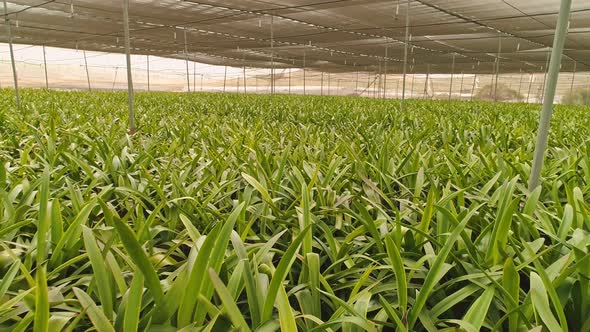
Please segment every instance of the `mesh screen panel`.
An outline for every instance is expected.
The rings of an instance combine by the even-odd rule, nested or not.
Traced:
[[[130,0],[130,21],[132,53],[183,59],[217,65],[269,68],[305,68],[330,72],[375,71],[397,73],[402,71],[404,47],[406,1],[388,0],[202,0]],[[409,72],[451,73],[455,61],[454,73],[494,73],[499,62],[499,72],[541,72],[545,70],[559,8],[559,0],[412,0],[410,4]],[[120,53],[124,53],[122,0],[9,0],[8,13],[15,43],[40,45]],[[566,42],[561,71],[573,71],[575,61],[577,71],[590,71],[590,1],[573,1],[569,32]],[[0,42],[7,42],[7,33],[0,34]]]

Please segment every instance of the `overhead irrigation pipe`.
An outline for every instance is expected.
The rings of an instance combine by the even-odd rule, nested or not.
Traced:
[[[126,59],[127,71],[128,93],[128,101],[129,123],[129,134],[133,136],[136,132],[134,112],[134,95],[132,77],[131,66],[130,43],[129,20],[128,8],[129,6],[129,0],[123,0],[124,27]]]
[[[20,93],[19,95],[18,81],[16,67],[14,57],[14,52],[12,42],[12,36],[10,20],[9,20],[6,0],[4,0],[3,3],[4,7],[5,19],[5,25],[7,30],[9,46],[13,76],[13,79],[15,91],[16,102],[18,110],[22,109],[21,108]]]
[[[553,44],[550,63],[548,69],[548,81],[544,94],[543,103],[534,155],[533,163],[529,180],[529,191],[535,190],[540,184],[541,171],[543,166],[544,156],[547,147],[550,122],[553,110],[553,105],[565,40],[567,33],[572,0],[561,0],[561,4]]]

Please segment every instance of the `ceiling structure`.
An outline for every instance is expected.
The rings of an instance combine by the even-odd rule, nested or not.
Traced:
[[[400,73],[404,65],[406,0],[129,0],[131,53],[191,60],[207,64],[267,68],[305,68],[330,72],[373,71]],[[559,10],[560,0],[410,0],[409,5],[408,73],[494,73],[498,60],[500,72],[539,72],[545,70]],[[121,0],[7,0],[7,14],[11,24],[14,43],[120,53],[124,53],[123,12]],[[590,0],[574,0],[561,71],[590,71]],[[9,37],[5,31],[0,36],[0,41],[7,42]]]

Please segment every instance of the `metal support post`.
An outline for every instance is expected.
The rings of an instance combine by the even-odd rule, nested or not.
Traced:
[[[319,95],[323,96],[323,92],[324,80],[324,73],[322,70],[321,75],[321,89],[320,87],[321,94]]]
[[[186,69],[187,89],[188,92],[191,92],[190,85],[189,62],[188,64],[188,53],[187,36],[186,29],[183,29],[184,35],[184,50]]]
[[[49,89],[48,78],[47,64],[46,55],[46,49],[44,44],[42,47],[43,51],[44,69],[45,77],[46,89]]]
[[[518,92],[518,96],[522,95],[521,94],[521,87],[523,82],[524,72],[523,73],[521,68],[520,76]]]
[[[574,64],[572,76],[570,88],[570,95],[572,95],[573,91],[574,83],[575,79],[576,71],[577,62],[575,61],[574,60]]]
[[[454,52],[453,54],[452,61],[451,74],[449,91],[449,95],[448,99],[450,102],[452,95],[453,79],[454,75],[455,63],[455,58],[456,54]]]
[[[227,76],[227,66],[225,66],[224,75],[223,91],[224,93],[226,92]]]
[[[497,94],[499,74],[500,64],[501,43],[501,35],[499,35],[498,38],[498,50],[496,58],[495,69],[495,76],[494,95],[494,104],[497,100]]]
[[[530,78],[528,91],[527,95],[526,102],[529,103],[530,96],[533,80],[534,82],[534,73],[531,73]]]
[[[88,90],[91,91],[92,91],[91,86],[89,72],[87,60],[86,54],[85,50],[83,50],[83,54],[85,66],[85,68],[87,79]]]
[[[304,51],[303,58],[303,94],[306,95],[306,55]]]
[[[537,139],[529,183],[528,189],[531,191],[535,190],[540,184],[540,180],[543,164],[544,154],[547,147],[550,122],[553,110],[553,105],[564,46],[568,28],[572,0],[562,0],[559,13],[553,44],[550,63],[548,69],[548,79],[547,86],[544,92],[543,104],[541,114]]]
[[[428,64],[427,67],[427,72],[424,86],[423,99],[426,99],[428,86],[428,82],[430,74],[430,64]]]
[[[386,45],[385,50],[385,56],[384,71],[383,90],[383,99],[387,98],[386,97],[387,81],[388,62],[388,48]]]
[[[129,123],[129,134],[131,135],[135,134],[136,130],[134,112],[134,95],[132,77],[131,67],[130,42],[129,19],[128,9],[129,5],[129,0],[124,0],[123,3],[124,25],[125,44],[127,71],[128,95],[128,101]]]
[[[7,6],[6,0],[3,1],[4,5],[5,23],[6,27],[8,36],[9,48],[11,58],[11,62],[13,75],[13,80],[15,91],[15,95],[16,99],[17,109],[21,110],[21,103],[18,85],[18,82],[16,66],[14,58],[14,53],[12,41],[11,23],[8,15]]]
[[[410,0],[407,0],[406,5],[405,28],[404,51],[403,75],[402,91],[401,106],[400,108],[403,113],[405,104],[405,91],[406,83],[407,67],[408,51],[409,35],[410,15],[409,17],[410,5]]]
[[[546,60],[546,64],[544,68],[545,70],[541,92],[544,93],[547,80],[547,77],[549,69],[549,64],[551,52],[548,51],[547,54]],[[544,94],[542,97],[541,103],[544,103]]]
[[[477,73],[475,73],[474,76],[471,92],[470,101],[473,101],[473,98],[475,94],[475,90],[477,77]]]
[[[247,88],[246,73],[246,68],[247,67],[243,66],[243,80],[244,90],[244,94],[248,93],[247,92]]]
[[[271,15],[271,94],[275,94],[275,72],[274,53],[274,15]]]
[[[147,81],[148,91],[152,90],[151,89],[150,84],[150,66],[149,55],[147,55]]]
[[[464,72],[461,72],[460,91],[459,89],[459,100],[462,100],[462,95],[464,79]]]

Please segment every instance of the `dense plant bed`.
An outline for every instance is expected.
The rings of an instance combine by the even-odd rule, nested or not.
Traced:
[[[126,94],[116,93],[24,91],[22,113],[14,109],[11,91],[0,91],[0,330],[75,331],[230,331],[389,331],[492,330],[519,331],[588,331],[590,327],[590,260],[588,256],[590,220],[590,118],[585,108],[558,106],[553,119],[542,188],[530,193],[526,189],[538,118],[539,105],[468,102],[411,101],[406,112],[398,111],[398,102],[358,98],[139,93],[136,98],[138,134],[126,136]]]

